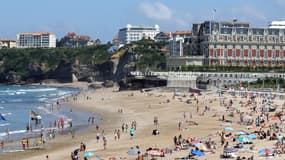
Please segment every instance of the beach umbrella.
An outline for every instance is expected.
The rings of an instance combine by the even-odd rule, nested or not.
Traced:
[[[204,156],[205,155],[204,152],[203,152],[199,150],[193,150],[190,152],[194,155],[199,156]]]
[[[238,137],[237,140],[241,142],[249,142],[249,139],[245,137]]]
[[[257,135],[255,134],[251,134],[247,135],[247,138],[252,139],[256,139],[257,137]]]
[[[93,152],[85,152],[84,155],[84,157],[88,157],[86,158],[91,157],[95,156],[95,153]]]
[[[198,144],[195,144],[195,148],[196,146],[199,150],[203,150],[203,151],[207,150],[207,148],[204,144],[200,143],[196,143]]]
[[[225,130],[223,131],[233,131],[234,129],[235,128],[227,127],[223,129]]]
[[[242,131],[239,131],[235,133],[236,136],[245,135],[246,135],[246,133]]]
[[[138,155],[139,150],[135,148],[132,148],[128,150],[127,153],[129,155]]]
[[[233,153],[238,151],[238,149],[236,148],[230,147],[228,147],[224,149],[224,152],[227,153]]]
[[[260,150],[257,152],[260,154],[272,154],[273,152],[274,151],[270,148],[264,148]]]

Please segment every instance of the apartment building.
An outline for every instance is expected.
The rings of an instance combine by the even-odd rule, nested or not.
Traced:
[[[16,46],[16,41],[15,40],[1,39],[0,40],[0,49],[5,48],[15,48]]]
[[[129,44],[129,43],[141,40],[143,38],[147,38],[155,40],[154,39],[154,38],[160,31],[159,27],[158,25],[150,26],[133,26],[129,24],[124,28],[121,28],[119,31],[118,35],[119,41],[125,44]]]
[[[47,32],[23,32],[18,34],[17,33],[16,46],[18,48],[55,48],[56,46],[56,37],[53,33]]]

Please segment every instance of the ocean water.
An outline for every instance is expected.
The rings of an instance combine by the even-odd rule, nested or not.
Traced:
[[[0,112],[6,120],[0,120],[0,139],[4,139],[7,138],[7,130],[9,130],[9,136],[16,137],[17,134],[24,134],[26,131],[26,127],[29,123],[31,125],[34,131],[39,130],[43,126],[39,125],[35,125],[35,121],[31,120],[30,111],[34,111],[38,115],[42,116],[42,124],[45,128],[54,127],[54,122],[60,120],[58,119],[63,118],[66,120],[72,120],[72,124],[76,127],[83,126],[87,125],[87,117],[91,116],[95,116],[90,113],[83,112],[72,109],[66,105],[57,105],[57,101],[61,101],[62,98],[68,97],[75,93],[81,91],[77,88],[57,87],[35,86],[24,86],[14,85],[12,86],[0,86]],[[96,119],[99,117],[96,115]]]

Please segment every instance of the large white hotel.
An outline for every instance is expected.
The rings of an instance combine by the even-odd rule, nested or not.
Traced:
[[[23,32],[18,34],[17,35],[16,44],[17,48],[55,48],[56,46],[56,37],[53,33],[47,32]]]
[[[150,26],[133,26],[129,24],[124,28],[121,28],[119,31],[118,35],[119,41],[123,43],[128,44],[132,42],[140,40],[144,37],[147,38],[154,39],[154,38],[160,31],[159,27],[158,25]]]

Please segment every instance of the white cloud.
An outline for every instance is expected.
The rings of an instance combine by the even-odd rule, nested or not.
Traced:
[[[143,15],[152,20],[157,21],[159,21],[156,23],[161,23],[169,26],[173,26],[170,28],[175,28],[175,30],[180,29],[185,30],[189,30],[191,27],[191,21],[193,18],[192,14],[189,12],[178,11],[160,2],[158,2],[150,3],[144,2],[139,4],[139,8]]]
[[[285,1],[283,0],[275,0],[276,4],[280,5],[284,7],[285,7]]]
[[[232,11],[237,17],[235,18],[237,18],[241,17],[246,19],[247,20],[252,20],[252,19],[265,21],[266,20],[266,16],[263,13],[256,9],[252,7],[248,6],[244,6],[237,8],[233,8]]]
[[[162,3],[158,2],[154,3],[141,3],[140,6],[141,11],[149,18],[156,20],[170,20],[173,16],[173,12],[169,7]]]

